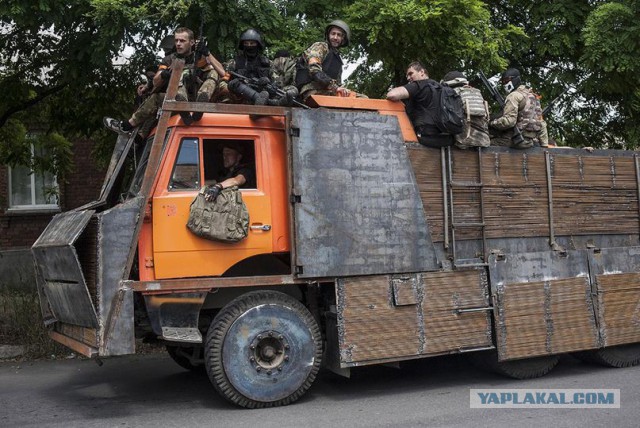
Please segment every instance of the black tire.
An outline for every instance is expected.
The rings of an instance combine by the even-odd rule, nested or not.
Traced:
[[[198,353],[195,357],[201,360],[202,358],[202,347],[181,347],[173,345],[166,345],[166,349],[170,357],[180,366],[188,370],[196,372],[204,372],[204,363],[193,363],[194,352]]]
[[[621,368],[635,366],[640,364],[640,346],[639,342],[634,344],[622,345],[598,349],[596,350],[584,351],[572,354],[577,358],[585,362],[597,364],[608,367]]]
[[[224,398],[237,405],[248,408],[260,408],[287,405],[296,401],[305,393],[314,381],[320,367],[322,354],[322,342],[320,330],[316,321],[309,311],[298,301],[283,293],[271,291],[255,291],[240,296],[225,306],[214,319],[207,333],[205,344],[205,365],[210,380],[216,389]]]
[[[497,351],[485,351],[487,352],[474,353],[469,355],[469,359],[474,366],[486,370],[508,377],[521,380],[541,377],[547,374],[556,366],[559,361],[559,356],[555,355],[531,358],[506,361],[498,361]]]

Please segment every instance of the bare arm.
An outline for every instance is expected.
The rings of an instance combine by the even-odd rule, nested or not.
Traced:
[[[246,183],[246,179],[244,175],[242,174],[238,174],[237,176],[229,178],[219,183],[222,187],[223,189],[226,188],[236,186],[240,187],[241,186]]]
[[[404,86],[400,87],[397,87],[392,89],[388,92],[386,97],[388,100],[395,101],[399,101],[404,99],[408,99],[410,95],[406,88]]]

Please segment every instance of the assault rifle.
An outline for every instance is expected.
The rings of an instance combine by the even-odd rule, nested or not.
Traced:
[[[501,108],[504,108],[505,103],[505,99],[493,85],[489,81],[483,72],[480,71],[476,74],[490,93],[495,101],[499,104]],[[519,128],[514,125],[513,130],[513,135],[511,139],[512,145],[516,146],[522,143],[524,139]]]
[[[276,97],[280,99],[287,96],[287,95],[283,90],[278,88],[274,83],[270,82],[265,85],[264,84],[262,89],[266,90],[270,95]],[[259,83],[259,79],[255,78],[250,78],[238,73],[234,71],[228,71],[229,74],[234,77],[240,79],[244,83],[253,86],[257,87],[261,86]],[[292,104],[296,106],[301,107],[305,109],[309,109],[310,107],[292,98]]]

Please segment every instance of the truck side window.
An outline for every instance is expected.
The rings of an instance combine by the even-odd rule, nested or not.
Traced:
[[[199,189],[201,181],[199,174],[199,151],[197,138],[184,138],[181,143],[175,165],[174,165],[169,184],[169,190]]]
[[[205,179],[205,184],[210,185],[236,175],[237,173],[242,172],[246,179],[246,183],[240,187],[243,189],[257,189],[256,173],[255,146],[256,142],[254,140],[234,139],[205,139],[203,142],[203,156]],[[223,150],[230,147],[241,155],[239,162],[235,165],[229,166],[225,166],[223,156]]]

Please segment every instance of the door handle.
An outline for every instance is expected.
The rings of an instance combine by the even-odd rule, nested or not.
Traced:
[[[255,224],[250,226],[250,229],[253,230],[269,231],[271,230],[271,225],[261,224]]]

